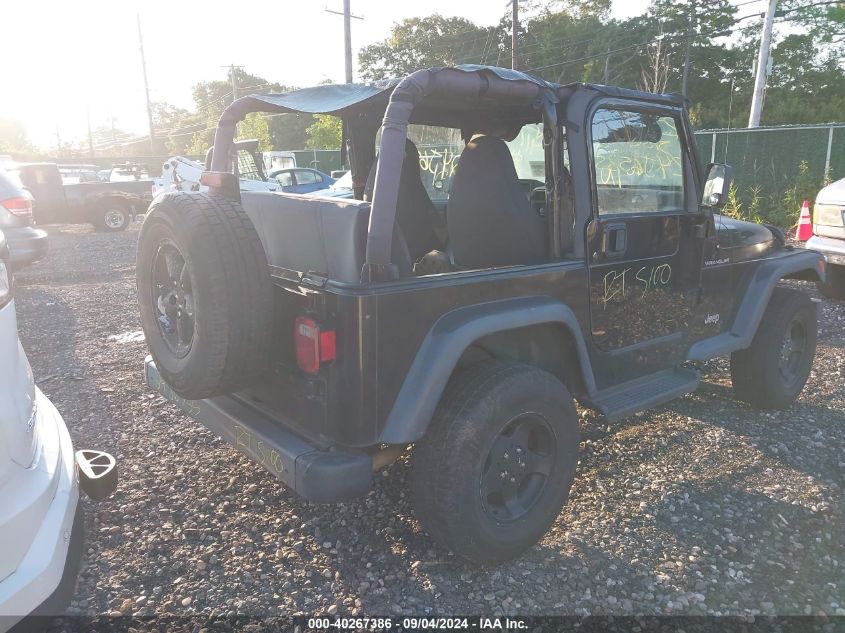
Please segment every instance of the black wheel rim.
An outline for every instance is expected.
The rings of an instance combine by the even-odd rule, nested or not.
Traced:
[[[778,365],[781,375],[787,384],[794,383],[798,376],[805,354],[807,347],[807,333],[803,323],[799,320],[795,318],[791,323],[783,339],[780,350]]]
[[[505,425],[494,441],[486,459],[480,481],[480,490],[482,505],[485,512],[498,522],[504,523],[516,521],[531,512],[543,492],[552,469],[555,457],[554,432],[546,420],[538,414],[531,413],[516,417]]]
[[[177,246],[171,240],[162,240],[158,245],[153,259],[152,274],[152,300],[154,312],[157,316],[157,323],[163,340],[171,352],[181,358],[188,354],[192,345],[195,329],[195,308],[190,271],[184,257]]]

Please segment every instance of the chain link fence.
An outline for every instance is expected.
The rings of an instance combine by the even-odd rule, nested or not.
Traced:
[[[845,177],[845,123],[765,127],[742,129],[703,130],[694,133],[702,163],[723,162],[734,167],[734,186],[728,211],[733,215],[747,219],[770,222],[786,227],[796,223],[802,201],[807,198],[812,205],[817,193],[825,184]]]

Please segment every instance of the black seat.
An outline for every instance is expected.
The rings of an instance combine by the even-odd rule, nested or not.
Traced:
[[[452,179],[447,214],[449,242],[455,265],[465,268],[485,268],[501,266],[535,264],[547,261],[548,246],[546,220],[534,211],[522,185],[520,185],[510,150],[501,138],[486,135],[477,137],[470,141],[462,152]]]
[[[437,212],[422,182],[418,149],[412,141],[406,139],[405,155],[400,176],[397,204],[396,222],[405,241],[412,261],[416,261],[439,246],[435,231]],[[364,199],[372,201],[377,161],[373,162],[364,191]]]

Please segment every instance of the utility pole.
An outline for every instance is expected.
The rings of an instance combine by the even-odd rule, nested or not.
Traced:
[[[688,85],[691,60],[691,49],[693,33],[693,27],[696,10],[695,0],[691,0],[688,9],[687,31],[685,49],[685,53],[682,80],[682,93],[685,98],[688,94]]]
[[[511,0],[512,6],[512,69],[519,70],[518,36],[519,25],[518,10],[518,0]]]
[[[351,19],[363,19],[363,17],[354,15],[351,12],[350,0],[343,0],[343,11],[339,12],[325,8],[326,12],[338,15],[342,15],[344,19],[344,46],[345,68],[345,83],[353,83],[353,66],[351,36]]]
[[[749,128],[759,127],[763,105],[763,100],[766,86],[768,66],[772,36],[773,22],[775,15],[777,0],[770,0],[765,17],[759,52],[757,60],[754,88],[748,124]]]
[[[86,108],[87,131],[88,133],[89,157],[94,158],[94,149],[90,118],[90,108]]]
[[[345,62],[345,83],[352,83],[353,79],[352,53],[351,40],[351,9],[350,0],[343,0],[344,38]]]
[[[236,101],[238,97],[238,86],[236,73],[236,69],[241,69],[245,67],[243,66],[231,64],[227,66],[223,66],[224,68],[228,68],[230,72],[230,78],[232,90],[232,102]]]
[[[149,93],[148,79],[147,75],[144,48],[140,18],[140,14],[136,14],[138,33],[144,85],[149,132],[150,155],[155,154],[154,141],[154,130],[153,117]]]
[[[604,72],[603,81],[604,85],[609,85],[609,65],[610,53],[610,49],[608,46],[608,53],[605,58],[604,65]]]
[[[226,66],[221,66],[221,68],[225,68],[229,69],[229,73],[232,90],[232,102],[238,99],[238,86],[236,73],[236,69],[241,69],[245,66],[231,64]]]

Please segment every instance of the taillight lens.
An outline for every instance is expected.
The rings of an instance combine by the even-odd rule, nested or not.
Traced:
[[[30,221],[32,220],[32,216],[33,208],[31,198],[20,196],[6,199],[0,201],[0,205],[4,207],[10,212],[16,216],[25,218]]]
[[[294,335],[294,340],[296,352],[297,364],[304,371],[311,374],[317,374],[322,363],[336,360],[336,333],[332,330],[322,330],[316,321],[308,317],[299,317],[295,320]]]

